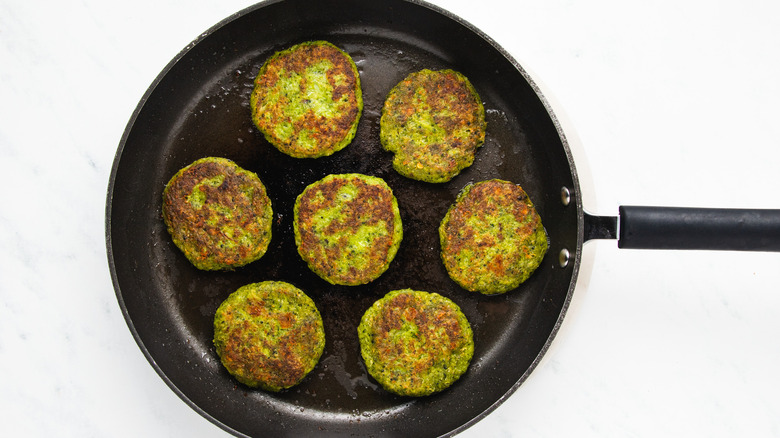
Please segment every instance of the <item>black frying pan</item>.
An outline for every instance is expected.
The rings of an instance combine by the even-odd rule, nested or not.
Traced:
[[[701,210],[622,207],[620,217],[591,217],[584,212],[575,168],[563,132],[538,89],[515,61],[483,33],[441,9],[417,1],[391,0],[315,2],[291,0],[260,3],[216,25],[174,59],[155,80],[134,112],[120,143],[109,183],[106,226],[109,263],[120,306],[140,348],[168,385],[200,414],[235,435],[281,435],[434,436],[455,434],[483,418],[522,384],[546,350],[559,327],[574,288],[583,242],[595,238],[618,238],[621,247],[700,248],[762,250],[780,250],[780,211]],[[273,149],[250,122],[248,102],[254,76],[268,55],[298,42],[326,38],[352,55],[360,70],[366,106],[353,144],[332,156],[313,160],[292,159]],[[173,245],[163,225],[160,210],[162,187],[178,169],[204,156],[225,156],[260,175],[273,201],[276,218],[270,251],[259,261],[230,273],[197,271]],[[296,253],[292,232],[292,202],[306,185],[330,173],[359,172],[384,177],[397,196],[404,224],[404,241],[390,269],[374,283],[358,287],[331,286],[311,273]],[[368,376],[360,359],[356,331],[360,316],[370,304],[390,290],[408,288],[442,293],[458,303],[473,325],[476,349],[470,370],[450,389],[429,397],[414,399],[389,395]],[[220,302],[241,285],[262,280],[284,280],[299,286],[315,300],[324,318],[327,344],[320,363],[301,385],[276,395],[241,386],[223,369],[211,343],[213,314]],[[537,272],[515,291],[489,298],[462,290],[448,278],[439,258],[438,223],[465,184],[496,177],[520,183],[536,203],[550,238],[550,250]],[[386,92],[409,72],[425,68],[453,68],[467,75],[483,98],[487,112],[488,134],[473,166],[447,184],[425,184],[400,177],[391,167],[391,156],[381,150],[378,140],[378,118]]]

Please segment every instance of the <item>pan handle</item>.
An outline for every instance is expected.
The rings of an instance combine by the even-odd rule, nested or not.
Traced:
[[[632,206],[620,206],[618,218],[586,215],[585,227],[586,239],[606,238],[611,239],[618,238],[618,247],[633,249],[689,249],[755,251],[780,251],[780,210],[728,209]]]

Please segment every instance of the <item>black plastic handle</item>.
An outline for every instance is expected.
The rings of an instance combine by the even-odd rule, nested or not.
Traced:
[[[621,206],[619,210],[618,243],[619,248],[648,249],[691,249],[757,251],[780,251],[780,210],[721,209],[632,206]]]

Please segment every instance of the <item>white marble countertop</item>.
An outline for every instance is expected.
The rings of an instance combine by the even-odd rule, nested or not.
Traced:
[[[0,173],[4,176],[0,199],[0,413],[0,435],[39,437],[222,437],[227,435],[182,402],[160,379],[139,350],[124,321],[111,284],[106,255],[104,219],[106,191],[116,146],[138,101],[162,67],[194,38],[223,18],[253,3],[249,0],[200,1],[142,0],[132,2],[7,0],[0,3]],[[581,176],[586,208],[595,214],[616,215],[619,204],[778,208],[777,179],[780,154],[780,3],[766,0],[663,0],[659,2],[542,0],[434,0],[487,33],[537,77],[564,120]],[[579,285],[559,335],[536,371],[508,401],[461,437],[535,437],[780,436],[780,253],[638,251],[620,250],[613,240],[586,244]]]

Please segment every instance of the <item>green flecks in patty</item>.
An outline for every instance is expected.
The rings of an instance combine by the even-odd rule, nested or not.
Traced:
[[[476,151],[484,142],[486,130],[484,108],[476,91],[467,78],[458,72],[451,70],[430,71],[426,69],[409,75],[389,92],[384,105],[380,122],[380,141],[385,149],[394,153],[393,166],[401,175],[418,180],[437,183],[448,181],[473,163]]]
[[[173,176],[164,189],[162,210],[165,223],[174,243],[197,268],[205,270],[230,269],[245,265],[262,257],[267,250],[271,237],[273,210],[265,188],[257,175],[241,168],[229,159],[208,157],[196,161],[179,171]]]
[[[442,259],[450,277],[462,287],[468,290],[485,294],[504,293],[517,287],[529,277],[540,264],[547,250],[547,237],[539,216],[530,199],[520,186],[506,181],[495,179],[467,186],[460,194],[443,219],[439,229]]]
[[[401,219],[396,199],[388,185],[380,178],[358,174],[343,174],[328,176],[308,186],[297,198],[294,209],[294,232],[299,254],[313,272],[332,284],[355,285],[368,283],[383,274],[395,256],[403,235]]]
[[[314,302],[302,291],[289,283],[274,281],[269,281],[243,286],[230,295],[217,309],[214,320],[214,344],[223,366],[240,382],[252,387],[257,387],[270,391],[279,391],[296,385],[315,367],[324,349],[325,341],[323,322]]]
[[[369,374],[388,391],[405,396],[425,396],[448,388],[466,372],[474,352],[473,334],[468,320],[455,303],[439,294],[405,289],[390,292],[371,306],[364,314],[358,327],[358,334],[362,356]]]
[[[253,121],[269,142],[283,152],[297,158],[313,158],[329,155],[345,147],[354,138],[363,105],[359,74],[355,65],[349,55],[330,43],[323,41],[314,41],[302,43],[276,53],[267,60],[258,74],[250,100]]]

